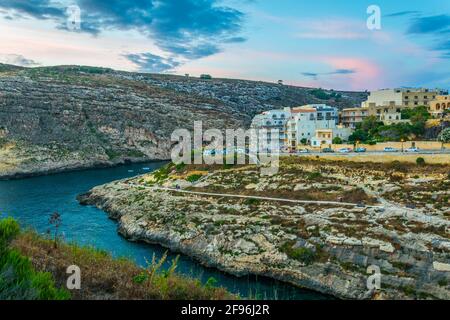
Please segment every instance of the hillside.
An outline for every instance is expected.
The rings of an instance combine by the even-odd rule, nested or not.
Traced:
[[[336,92],[251,81],[224,79],[203,80],[171,75],[132,73],[94,67],[67,66],[26,68],[0,64],[0,177],[15,177],[74,169],[118,164],[127,161],[140,161],[170,158],[170,133],[177,128],[192,128],[194,120],[202,120],[204,127],[226,128],[247,127],[255,114],[268,109],[312,103],[326,103],[342,107],[358,105],[366,97],[366,93],[350,92]]]

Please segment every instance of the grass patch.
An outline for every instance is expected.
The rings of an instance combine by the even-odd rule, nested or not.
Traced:
[[[314,251],[310,249],[305,247],[301,247],[295,248],[294,246],[295,242],[289,241],[283,244],[280,249],[283,252],[290,258],[299,261],[308,265],[314,262],[316,256]]]
[[[230,294],[225,289],[204,285],[198,280],[181,276],[175,272],[177,265],[177,259],[174,260],[169,268],[163,269],[167,258],[166,254],[159,260],[154,257],[144,269],[136,265],[132,261],[123,258],[115,259],[107,252],[90,247],[81,247],[75,244],[69,244],[61,242],[55,248],[53,240],[44,238],[31,231],[19,233],[17,224],[8,220],[0,223],[0,240],[3,244],[1,254],[0,298],[58,299],[111,299],[133,299],[178,300],[233,299],[237,297]],[[82,270],[81,289],[69,292],[64,289],[67,279],[66,269],[71,265],[77,265]],[[5,275],[15,277],[9,281],[5,281]],[[5,261],[14,268],[5,267]]]

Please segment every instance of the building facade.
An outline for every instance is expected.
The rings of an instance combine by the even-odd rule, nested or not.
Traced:
[[[288,107],[287,109],[283,110],[273,110],[267,111],[255,116],[252,121],[251,126],[252,129],[256,129],[258,133],[258,142],[259,146],[263,146],[257,150],[263,151],[278,151],[276,150],[272,150],[272,146],[275,146],[276,149],[282,150],[285,148],[286,134],[286,124],[289,119],[290,115],[290,111]]]
[[[286,124],[286,137],[287,135],[286,145],[288,149],[294,151],[301,147],[301,145],[307,144],[311,144],[316,135],[316,130],[323,129],[330,129],[332,130],[336,129],[338,121],[338,112],[337,108],[325,105],[326,104],[313,104],[292,108],[290,118]]]
[[[346,108],[341,111],[340,116],[340,120],[339,122],[345,127],[355,129],[357,124],[362,122],[368,115],[368,108]]]
[[[448,95],[440,95],[435,97],[437,98],[436,99],[430,102],[428,109],[431,115],[435,118],[442,118],[446,112],[448,113],[450,109],[450,96]]]
[[[407,107],[413,108],[413,107],[422,105],[427,106],[429,105],[430,101],[435,100],[438,95],[444,94],[444,91],[439,89],[415,88],[397,88],[395,89],[384,89],[370,92],[370,94],[365,102],[362,103],[361,107],[368,107],[370,103],[374,103],[377,106],[383,106],[393,104],[398,106]]]
[[[319,147],[331,145],[333,143],[333,139],[339,138],[343,141],[347,141],[353,130],[351,128],[342,126],[343,125],[339,125],[334,128],[330,129],[317,129],[314,136],[311,140],[311,146],[315,147]]]

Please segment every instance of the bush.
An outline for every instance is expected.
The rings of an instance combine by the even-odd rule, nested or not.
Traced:
[[[20,299],[37,300],[61,300],[70,298],[70,293],[64,289],[60,289],[56,288],[55,283],[50,273],[36,272],[33,267],[30,260],[18,251],[9,248],[9,242],[19,235],[20,231],[18,223],[12,218],[8,218],[0,221],[0,299],[11,299],[16,300]]]
[[[416,160],[416,164],[420,166],[426,165],[424,164],[426,163],[424,158],[420,157],[419,156]]]
[[[188,181],[192,183],[193,183],[199,180],[202,176],[203,175],[197,174],[191,174],[193,175],[189,175],[186,179]]]
[[[306,265],[310,264],[314,261],[316,256],[314,252],[310,249],[305,247],[302,247],[294,248],[294,243],[290,241],[285,243],[281,246],[281,251],[285,253],[289,258],[305,263]]]
[[[341,138],[339,137],[335,137],[334,139],[333,137],[332,143],[335,144],[342,144],[343,142]]]
[[[0,221],[0,246],[5,246],[15,237],[19,234],[20,230],[19,224],[13,218],[9,217]]]

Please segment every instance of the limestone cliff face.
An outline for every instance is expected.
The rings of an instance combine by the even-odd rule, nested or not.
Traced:
[[[8,177],[104,165],[112,165],[126,161],[139,161],[170,158],[170,134],[177,128],[192,129],[194,120],[202,120],[205,128],[212,127],[228,127],[233,128],[243,126],[243,122],[234,114],[223,108],[219,102],[170,90],[163,89],[137,81],[118,78],[104,69],[96,70],[97,74],[66,68],[43,68],[41,69],[21,69],[0,73],[0,176]]]
[[[51,172],[100,165],[112,165],[126,161],[140,161],[156,159],[166,159],[170,157],[170,135],[175,128],[193,129],[193,121],[203,121],[204,128],[229,128],[246,127],[255,113],[274,108],[297,105],[309,102],[320,102],[338,105],[358,105],[365,97],[366,93],[343,92],[338,94],[330,91],[330,99],[321,100],[314,96],[312,89],[284,86],[267,83],[224,79],[204,80],[174,76],[130,73],[101,68],[71,66],[32,68],[23,68],[0,64],[0,177],[10,177]]]

